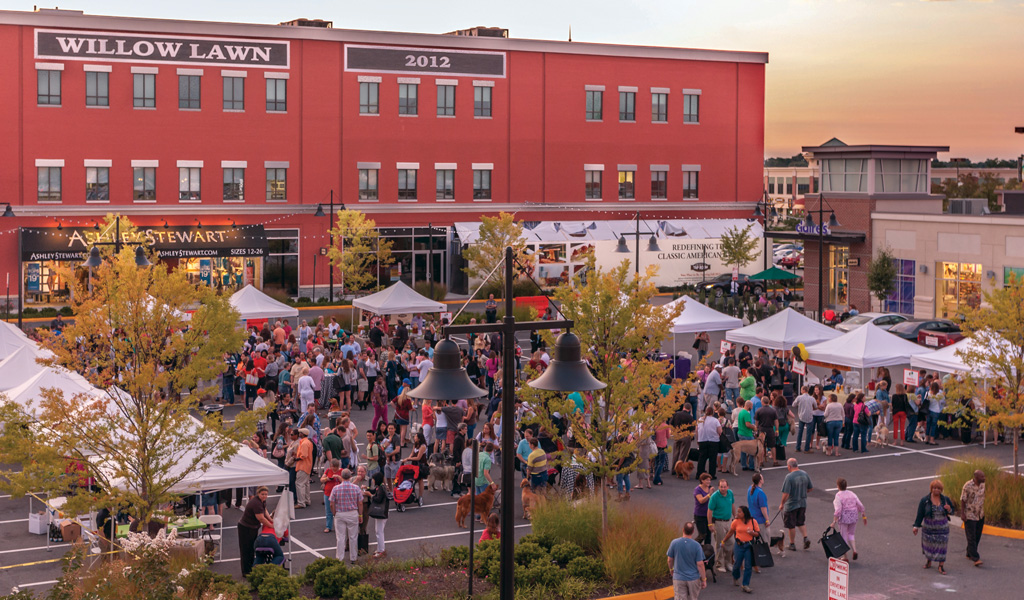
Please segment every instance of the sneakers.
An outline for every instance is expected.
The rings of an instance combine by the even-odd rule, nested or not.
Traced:
[[[725,573],[726,571],[726,569],[722,566],[720,566],[715,569],[719,572]]]
[[[419,507],[423,507],[423,499],[424,498],[420,497],[417,499],[417,503]]]
[[[790,543],[788,549],[792,551],[795,551],[796,549],[795,543]]]
[[[747,586],[742,586],[742,591],[746,593],[752,593],[753,591],[751,587]]]
[[[811,544],[809,539],[805,537],[803,542],[803,546],[804,550],[805,550],[809,549]]]
[[[738,587],[739,585],[740,587],[740,579],[736,578],[734,578],[733,581],[733,585]]]

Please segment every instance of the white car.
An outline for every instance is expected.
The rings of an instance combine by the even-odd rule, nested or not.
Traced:
[[[848,332],[869,323],[886,330],[897,324],[908,320],[908,318],[902,315],[894,313],[867,312],[856,315],[836,325],[836,329],[843,332]]]

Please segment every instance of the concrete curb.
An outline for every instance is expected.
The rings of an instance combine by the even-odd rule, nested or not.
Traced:
[[[1024,540],[1024,530],[1018,530],[993,526],[986,524],[983,531],[983,536],[990,536],[1007,538],[1011,539]],[[958,517],[951,517],[951,523],[962,529],[964,528],[964,522]]]
[[[666,587],[660,589],[624,595],[609,597],[600,600],[668,600],[674,597],[674,587]]]

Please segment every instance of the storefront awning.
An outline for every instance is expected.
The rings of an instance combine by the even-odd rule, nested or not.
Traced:
[[[769,231],[770,237],[777,239],[789,240],[814,241],[821,239],[826,243],[839,244],[847,244],[864,242],[866,239],[866,232],[838,232],[834,231],[826,234],[822,237],[815,233],[795,231]]]
[[[123,235],[125,242],[142,241],[162,258],[241,257],[263,257],[267,255],[268,245],[263,226],[253,225],[236,228],[214,225],[201,228],[194,226],[141,227],[137,229],[138,239]],[[21,260],[26,262],[37,261],[83,261],[94,242],[111,242],[114,238],[113,232],[100,232],[88,227],[65,227],[60,230],[56,228],[22,228],[21,233]]]

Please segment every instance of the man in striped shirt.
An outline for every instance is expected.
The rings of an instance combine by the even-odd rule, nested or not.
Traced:
[[[337,560],[344,560],[345,541],[347,532],[350,560],[350,564],[355,564],[357,556],[357,537],[360,524],[362,520],[363,492],[359,487],[351,482],[351,470],[345,469],[341,474],[342,482],[336,485],[331,492],[329,499],[331,509],[335,516],[335,530],[337,543],[336,556]]]

